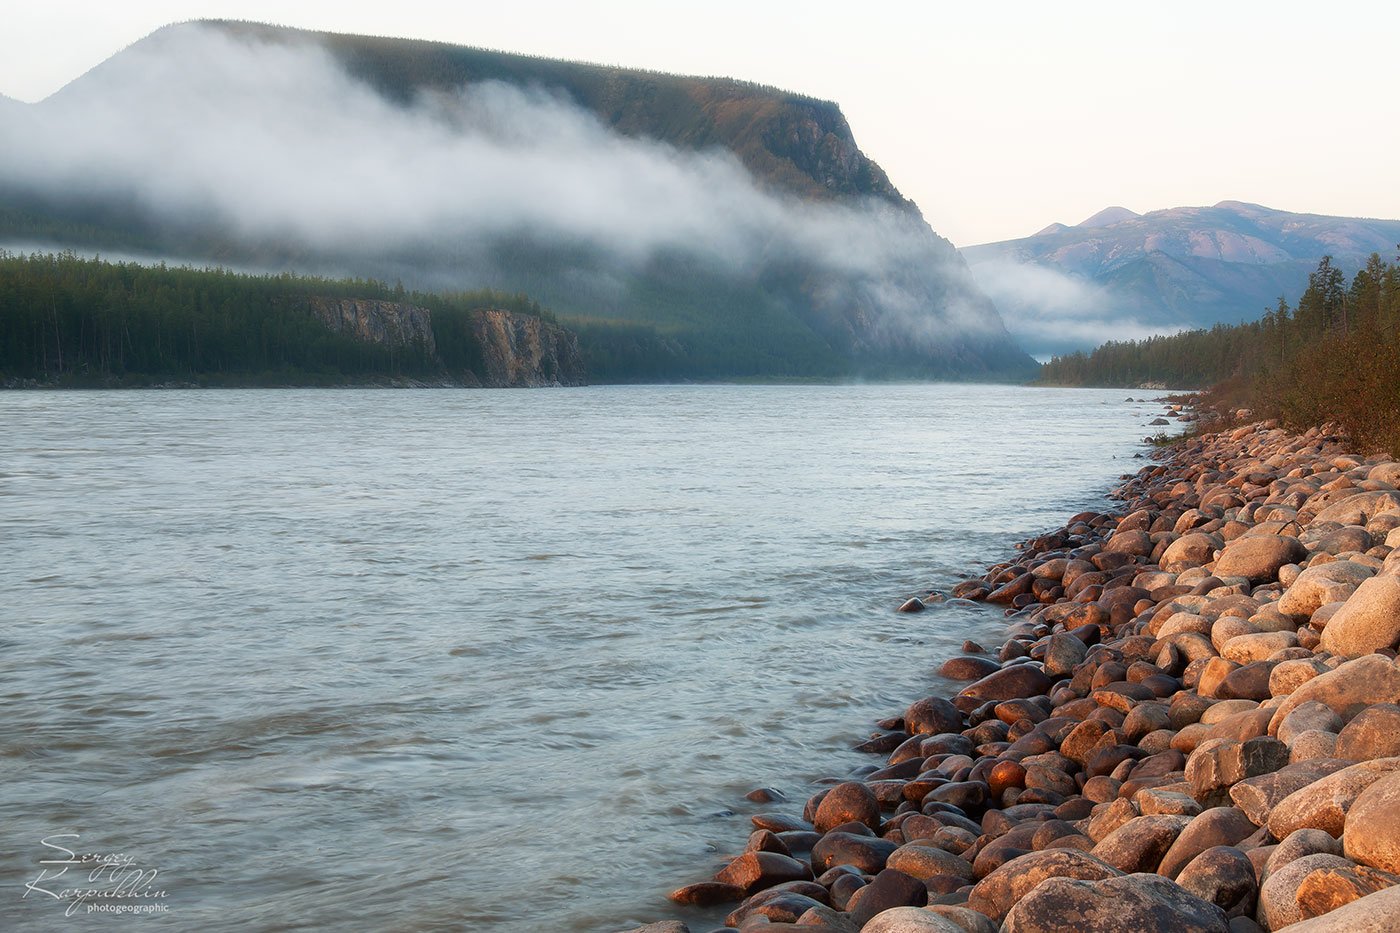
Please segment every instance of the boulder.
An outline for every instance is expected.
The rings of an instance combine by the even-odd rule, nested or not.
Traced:
[[[1072,635],[1060,633],[1051,635],[1047,644],[1044,665],[1045,673],[1053,678],[1067,676],[1086,658],[1087,648],[1082,640]]]
[[[1356,590],[1328,622],[1321,635],[1321,648],[1335,655],[1354,658],[1400,645],[1400,578],[1392,576],[1377,576],[1363,581]]]
[[[1190,862],[1177,876],[1176,883],[1192,894],[1218,906],[1230,917],[1254,915],[1259,885],[1250,859],[1238,848],[1221,846],[1208,849]]]
[[[1342,836],[1347,813],[1360,794],[1372,784],[1400,768],[1400,757],[1363,762],[1340,769],[1290,794],[1275,806],[1268,819],[1269,830],[1276,838],[1283,839],[1295,830],[1305,828],[1320,829],[1335,837]]]
[[[966,860],[942,849],[924,845],[906,844],[894,851],[889,857],[886,864],[889,869],[895,869],[924,882],[938,876],[952,876],[970,880],[973,876],[972,864]]]
[[[1300,913],[1305,919],[1322,916],[1357,900],[1400,883],[1400,876],[1361,865],[1348,867],[1317,868],[1302,879],[1295,896]]]
[[[1205,811],[1193,820],[1181,832],[1163,857],[1157,869],[1158,873],[1169,878],[1175,878],[1188,863],[1205,850],[1218,846],[1233,846],[1255,833],[1258,827],[1248,819],[1242,811],[1233,807],[1217,807]]]
[[[862,933],[964,933],[963,929],[950,919],[934,912],[916,907],[898,907],[876,914],[862,929]]]
[[[1296,899],[1298,889],[1303,879],[1314,870],[1320,868],[1342,868],[1352,865],[1347,859],[1334,855],[1321,853],[1301,857],[1281,867],[1269,874],[1260,887],[1256,917],[1265,929],[1276,931],[1304,919]]]
[[[825,794],[818,807],[813,821],[817,832],[825,833],[842,824],[856,822],[878,831],[880,824],[880,805],[874,793],[863,783],[852,781],[838,784]]]
[[[805,863],[781,854],[770,852],[747,852],[737,857],[716,875],[716,881],[732,885],[748,894],[786,882],[812,879],[812,873]]]
[[[1228,933],[1230,926],[1224,911],[1156,874],[1131,874],[1099,881],[1084,881],[1067,878],[1051,878],[1042,882],[1018,902],[1008,915],[1002,929],[1002,933],[1100,933]]]
[[[1296,538],[1282,535],[1252,535],[1238,538],[1228,543],[1217,561],[1213,572],[1220,577],[1245,577],[1254,585],[1270,582],[1277,579],[1279,569],[1285,565],[1301,562],[1307,555],[1306,547]]]
[[[1275,735],[1278,727],[1297,706],[1309,701],[1321,702],[1338,714],[1345,723],[1365,708],[1380,703],[1400,703],[1400,664],[1386,656],[1372,654],[1364,656],[1347,662],[1302,684],[1276,708],[1269,725],[1269,734]]]
[[[1382,777],[1367,787],[1356,798],[1345,816],[1343,842],[1346,856],[1356,862],[1391,873],[1400,874],[1400,770]]]
[[[937,672],[940,676],[953,680],[971,681],[980,679],[1001,669],[1000,665],[990,658],[977,656],[961,656],[949,659],[942,664]]]
[[[1223,546],[1223,540],[1219,535],[1211,533],[1192,532],[1183,535],[1171,543],[1163,553],[1159,561],[1162,570],[1171,573],[1178,573],[1194,567],[1200,567],[1214,559],[1215,551]]]
[[[1336,757],[1359,762],[1381,758],[1400,756],[1400,705],[1388,703],[1374,706],[1361,711],[1338,734],[1335,753]]]
[[[860,889],[847,905],[853,921],[859,926],[864,926],[879,913],[898,907],[922,907],[928,901],[928,889],[921,881],[894,869],[886,868],[877,874],[870,884]]]
[[[1396,926],[1396,917],[1400,915],[1400,886],[1385,889],[1364,897],[1323,916],[1303,921],[1289,928],[1289,933],[1394,933]]]
[[[851,865],[864,874],[875,874],[884,868],[889,856],[900,846],[890,840],[846,832],[828,832],[814,846],[811,853],[812,871],[823,872],[837,865]]]
[[[1090,854],[1124,873],[1151,872],[1157,869],[1164,856],[1191,818],[1186,816],[1165,814],[1156,814],[1135,818],[1122,825],[1098,842]]]
[[[906,710],[904,717],[906,730],[913,734],[933,735],[960,732],[963,728],[963,716],[950,701],[941,697],[931,696],[916,701]]]
[[[1049,878],[1069,878],[1092,881],[1120,876],[1122,872],[1090,854],[1073,849],[1053,848],[1027,854],[1011,860],[989,873],[976,884],[968,898],[969,907],[999,922],[1003,920],[1014,905],[1039,884]]]
[[[1003,668],[978,680],[964,688],[958,696],[980,700],[1004,700],[1044,695],[1054,683],[1037,665],[1022,663]]]
[[[1278,601],[1278,610],[1283,613],[1296,616],[1311,616],[1322,604],[1347,599],[1363,581],[1374,576],[1374,569],[1361,564],[1343,559],[1320,564],[1315,563],[1304,570]]]
[[[1288,796],[1347,766],[1349,762],[1332,758],[1316,758],[1287,764],[1277,770],[1238,782],[1230,788],[1230,799],[1255,825],[1264,826],[1271,812]]]

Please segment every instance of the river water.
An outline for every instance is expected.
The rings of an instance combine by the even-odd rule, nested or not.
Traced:
[[[609,931],[673,915],[665,891],[708,876],[720,854],[742,848],[755,806],[742,796],[759,785],[783,789],[795,813],[817,779],[870,761],[850,750],[878,719],[945,685],[931,672],[968,637],[994,642],[1001,613],[987,606],[895,614],[905,595],[952,583],[1005,556],[1012,544],[1103,500],[1114,479],[1142,465],[1132,457],[1157,404],[1125,403],[1123,392],[936,385],[617,387],[528,391],[275,390],[0,393],[0,606],[0,861],[6,929],[407,930]],[[49,893],[87,884],[87,864],[59,876],[62,847],[77,853],[123,854],[132,868],[158,872],[146,899],[91,900],[69,917]],[[148,905],[135,917],[86,910],[92,903]]]

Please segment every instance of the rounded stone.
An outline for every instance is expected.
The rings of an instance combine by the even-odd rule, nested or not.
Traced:
[[[1236,576],[1246,577],[1254,586],[1278,579],[1278,571],[1285,565],[1300,562],[1307,557],[1307,549],[1297,538],[1284,535],[1271,535],[1260,534],[1241,537],[1228,543],[1217,560],[1214,571],[1219,577]]]
[[[1013,906],[1038,885],[1050,878],[1071,878],[1083,880],[1099,880],[1119,876],[1122,872],[1093,855],[1073,849],[1052,848],[1019,856],[1005,863],[982,878],[968,896],[968,906],[999,922],[1003,920]]]
[[[1226,846],[1209,848],[1191,861],[1177,876],[1176,882],[1189,892],[1220,907],[1230,917],[1254,915],[1258,891],[1256,876],[1250,859],[1238,848]]]
[[[1161,876],[1143,873],[1122,876],[1099,881],[1083,881],[1066,878],[1052,878],[1044,881],[1020,900],[1007,916],[1002,933],[1101,933],[1180,933],[1188,930],[1194,933],[1228,933],[1230,926],[1224,911]]]
[[[1380,704],[1361,711],[1338,733],[1336,744],[1335,757],[1358,761],[1400,756],[1400,704]]]
[[[1321,648],[1337,656],[1355,658],[1400,645],[1400,578],[1392,576],[1377,576],[1363,581],[1356,590],[1328,622],[1321,635]]]
[[[852,822],[862,823],[873,830],[878,830],[880,823],[880,805],[874,793],[864,784],[852,781],[836,785],[826,794],[817,808],[813,822],[817,832],[825,833],[842,824]]]
[[[1344,828],[1343,841],[1345,854],[1354,861],[1395,874],[1400,874],[1400,772],[1394,772],[1373,783],[1359,795],[1347,813]]]

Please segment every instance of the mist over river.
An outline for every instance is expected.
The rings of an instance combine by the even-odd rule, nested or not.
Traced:
[[[742,796],[759,785],[783,789],[795,814],[817,780],[876,760],[850,750],[879,718],[948,685],[931,672],[967,638],[996,642],[1000,608],[941,606],[909,616],[892,611],[906,595],[950,585],[1007,555],[1013,543],[1097,506],[1119,475],[1136,470],[1145,422],[1161,408],[1107,391],[940,385],[873,386],[651,386],[521,391],[288,390],[0,393],[1,594],[0,859],[6,929],[610,931],[680,913],[663,899],[668,889],[707,877],[720,854],[741,850],[757,807]],[[163,912],[122,918],[74,911],[26,887],[57,854],[40,840],[60,836],[74,852],[121,853],[157,874]]]

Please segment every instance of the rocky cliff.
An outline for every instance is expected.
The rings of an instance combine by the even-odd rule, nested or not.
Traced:
[[[310,301],[310,312],[333,331],[350,334],[363,341],[391,347],[408,349],[420,346],[429,357],[437,358],[436,342],[431,324],[431,313],[425,308],[373,299],[333,298],[314,297]]]
[[[471,312],[471,331],[480,348],[481,372],[476,374],[482,385],[497,387],[532,387],[558,385],[582,385],[586,383],[585,369],[577,338],[573,333],[539,318],[498,309],[482,309]]]
[[[576,334],[536,316],[492,308],[474,309],[453,324],[466,329],[468,366],[458,366],[440,356],[431,310],[410,304],[370,299],[313,297],[309,302],[310,313],[333,331],[349,334],[366,342],[423,353],[453,384],[495,388],[516,388],[587,384],[586,370]]]

